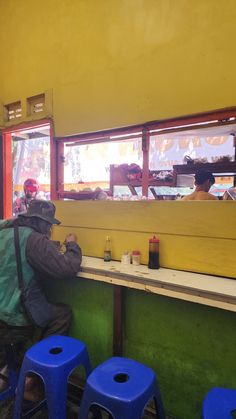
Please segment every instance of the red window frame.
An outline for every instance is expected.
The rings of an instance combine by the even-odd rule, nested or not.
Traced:
[[[108,130],[101,131],[56,138],[57,160],[57,183],[56,187],[57,191],[57,196],[63,195],[64,173],[64,169],[63,165],[64,161],[64,144],[69,142],[81,144],[90,144],[94,143],[112,141],[110,137],[117,136],[122,136],[126,135],[126,139],[129,139],[129,135],[133,134],[138,132],[142,139],[143,162],[142,191],[143,196],[147,196],[148,192],[149,164],[149,150],[150,136],[158,132],[159,134],[196,129],[233,124],[236,124],[236,107],[231,107],[207,112],[177,117],[161,120],[152,121],[137,125]]]
[[[11,136],[12,132],[21,131],[21,130],[44,126],[45,125],[49,125],[50,129],[50,187],[51,199],[57,199],[56,184],[56,174],[57,170],[56,159],[56,145],[54,139],[54,131],[53,124],[52,120],[48,119],[44,119],[42,120],[17,125],[7,128],[2,131],[2,138],[1,151],[2,161],[1,168],[2,180],[2,184],[0,192],[2,199],[3,205],[0,209],[1,213],[1,218],[8,218],[12,217],[12,192],[13,194],[12,185],[12,138]]]

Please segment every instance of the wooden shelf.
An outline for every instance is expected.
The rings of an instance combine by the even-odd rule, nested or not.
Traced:
[[[213,173],[232,174],[236,174],[236,162],[223,162],[221,163],[195,163],[197,164],[192,163],[180,165],[174,165],[173,167],[174,171],[178,174],[195,174],[197,171],[202,170],[207,170]]]
[[[100,190],[96,191],[81,191],[77,192],[67,191],[59,191],[58,194],[59,198],[62,199],[82,200],[95,200],[99,194],[100,192]]]
[[[137,195],[137,193],[135,189],[137,187],[141,187],[142,185],[142,178],[138,179],[134,179],[132,180],[128,179],[126,173],[122,169],[120,166],[112,165],[110,167],[110,188],[112,195],[114,191],[114,186],[127,186],[130,190],[133,195]],[[175,186],[175,180],[174,178],[170,180],[162,180],[151,178],[150,178],[148,182],[148,186],[155,187],[165,186],[166,187],[171,187]],[[151,173],[155,174],[163,171],[159,170],[161,171],[152,171]]]
[[[149,181],[149,186],[156,186],[160,187],[161,186],[166,186],[173,187],[173,183],[172,181],[170,182],[152,179],[150,180]],[[117,186],[124,186],[141,187],[142,185],[141,179],[140,181],[135,181],[117,182],[114,184],[112,185]]]

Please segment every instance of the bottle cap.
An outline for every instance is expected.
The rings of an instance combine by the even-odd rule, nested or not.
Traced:
[[[140,251],[139,250],[135,250],[131,252],[133,253],[131,254],[136,255],[140,255]]]
[[[155,234],[150,240],[149,238],[149,243],[158,243],[161,241],[157,238],[156,238]]]

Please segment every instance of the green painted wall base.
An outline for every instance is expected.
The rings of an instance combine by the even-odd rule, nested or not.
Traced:
[[[93,367],[94,367],[112,355],[112,337],[113,319],[112,315],[113,309],[113,291],[112,286],[82,279],[77,279],[73,280],[67,281],[44,282],[48,299],[53,302],[62,302],[70,305],[73,311],[73,320],[70,333],[73,337],[77,338],[85,342],[88,348]]]
[[[166,411],[170,415],[177,419],[199,419],[201,414],[201,407],[203,399],[208,390],[215,386],[236,387],[236,364],[235,359],[236,337],[236,313],[226,311],[130,289],[124,289],[124,356],[130,357],[150,366],[156,371]],[[82,340],[87,344],[93,366],[112,356],[112,329],[113,289],[110,285],[88,280],[77,279],[66,283],[51,283],[50,289],[47,284],[49,298],[53,296],[52,300],[67,302],[73,307],[74,319],[71,331],[72,335]]]

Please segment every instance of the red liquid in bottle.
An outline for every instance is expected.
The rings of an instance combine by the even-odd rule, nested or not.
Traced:
[[[157,239],[154,235],[149,241],[149,257],[148,268],[151,269],[159,269],[160,265],[159,264],[159,239]]]

